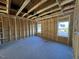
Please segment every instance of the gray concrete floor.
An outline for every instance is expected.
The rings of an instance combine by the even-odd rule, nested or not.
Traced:
[[[27,38],[23,40],[19,40],[13,43],[10,43],[10,46],[9,44],[5,46],[3,47],[5,48],[0,49],[0,59],[73,59],[73,52],[72,48],[69,47],[63,44],[58,43],[49,41],[46,41],[39,37],[35,36],[32,37],[28,38]]]

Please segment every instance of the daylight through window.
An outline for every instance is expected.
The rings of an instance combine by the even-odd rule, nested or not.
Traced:
[[[57,32],[58,36],[66,37],[69,37],[69,22],[68,21],[64,21],[62,22],[58,22],[58,34]]]

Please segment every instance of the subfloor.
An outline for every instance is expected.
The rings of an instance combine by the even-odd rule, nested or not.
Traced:
[[[63,44],[58,43],[49,41],[42,40],[44,39],[36,36],[32,36],[34,37],[30,37],[23,40],[19,40],[15,42],[7,44],[8,45],[4,45],[4,48],[3,46],[1,50],[0,48],[0,59],[73,59],[73,52],[72,48],[69,47]]]

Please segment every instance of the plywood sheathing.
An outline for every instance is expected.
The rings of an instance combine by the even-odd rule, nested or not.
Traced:
[[[71,13],[70,17],[70,21],[69,19],[70,23],[69,27],[70,25],[69,30],[69,35],[70,33],[69,38],[57,36],[57,22],[60,20],[58,18],[60,17],[55,17],[46,19],[40,20],[40,22],[37,22],[41,24],[41,34],[39,35],[39,33],[36,33],[40,36],[45,38],[48,40],[49,39],[55,41],[56,41],[67,44],[67,45],[71,45],[72,43],[72,33],[71,29],[74,29],[72,28],[73,24],[73,21],[72,23],[73,17]],[[69,15],[65,15],[63,16],[59,16],[62,17],[68,16]]]
[[[0,22],[1,20],[3,27],[2,25],[3,33],[2,31],[3,39],[4,43],[10,41],[18,40],[19,39],[23,39],[29,36],[27,35],[30,34],[29,31],[29,22],[31,24],[31,28],[33,29],[30,29],[33,35],[33,30],[34,32],[33,27],[32,25],[36,23],[32,23],[28,20],[24,18],[14,17],[10,15],[1,15],[0,18]]]
[[[17,17],[16,19],[16,23],[17,31],[17,39],[20,39],[20,21]]]
[[[9,21],[10,21],[10,25],[11,33],[11,40],[15,40],[15,20],[14,19],[16,18],[11,17]]]
[[[9,26],[9,19],[6,17],[2,17],[3,19],[2,18],[3,22],[3,26],[4,36],[4,40],[5,42],[10,41],[10,36],[9,29],[10,31]]]

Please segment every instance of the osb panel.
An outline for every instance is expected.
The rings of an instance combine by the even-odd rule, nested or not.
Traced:
[[[32,36],[33,34],[33,30],[34,26],[33,28],[34,24],[32,21]]]
[[[17,35],[17,39],[20,39],[20,22],[19,21],[21,20],[17,19],[16,18],[16,23]]]
[[[46,19],[48,20],[48,38],[51,39],[51,34],[50,36],[51,30],[50,32],[51,26],[50,28],[51,22],[50,24],[50,19]]]
[[[33,35],[35,35],[35,24],[33,24]]]
[[[57,37],[57,22],[56,18],[48,18],[50,19],[43,20],[40,22],[42,26],[42,31],[41,36],[45,38],[49,39],[60,42],[67,44],[68,44],[67,38],[60,37]],[[58,40],[56,39],[58,38]]]
[[[68,44],[68,38],[62,37],[58,37],[58,41],[65,44]]]
[[[3,31],[2,31],[2,22],[0,22],[0,39],[2,39],[3,38]],[[1,41],[1,40],[0,40]],[[0,42],[1,43],[1,42]]]
[[[1,19],[1,15],[0,17],[0,21],[3,21]]]
[[[29,21],[23,19],[16,18],[16,19],[14,17],[4,17],[4,16],[2,16],[2,21],[3,21],[3,30],[4,32],[3,33],[4,34],[4,39],[6,40],[4,42],[6,42],[11,40],[15,40],[17,38],[17,39],[20,39],[25,37],[27,37],[27,32],[29,32]],[[31,26],[32,26],[31,28],[32,28],[31,30],[33,35],[33,27],[35,27],[35,23],[31,23]],[[16,23],[15,23],[15,20],[16,20]],[[1,27],[2,25],[0,25]],[[34,28],[34,30],[36,29]],[[15,25],[17,25],[15,26]],[[15,27],[17,27],[15,28]],[[15,31],[15,30],[17,30]],[[1,18],[1,17],[0,17]],[[0,23],[1,24],[1,23]],[[34,25],[34,26],[33,25]],[[35,32],[34,32],[35,33]],[[29,33],[28,33],[29,34]],[[16,36],[15,36],[16,35]]]
[[[9,24],[8,20],[10,20],[6,17],[2,17],[3,23],[4,37],[5,41],[9,41],[10,39],[9,28]]]
[[[25,37],[27,37],[27,20],[24,20],[24,24],[25,30]]]
[[[11,35],[11,40],[15,40],[15,19],[11,17],[9,21],[10,21],[10,25]]]
[[[30,22],[30,35],[32,35],[32,22]]]
[[[31,35],[30,34],[30,31],[29,26],[30,28],[29,21],[27,21],[27,36]]]
[[[22,19],[22,36],[24,39],[24,19]]]
[[[45,20],[44,27],[45,28],[44,31],[45,35],[44,33],[45,37],[45,38],[49,38],[47,37],[48,35],[48,25],[47,20]]]
[[[0,27],[2,27],[2,20],[1,22],[0,20],[1,24],[0,22]],[[1,20],[1,16],[0,19]]]
[[[55,40],[57,41],[57,19],[55,18],[54,22],[55,26],[54,31],[55,29],[54,36]]]
[[[35,24],[33,21],[31,24],[32,30],[31,28],[32,34],[33,35],[35,35],[35,29],[36,31],[35,27],[36,29]],[[41,36],[41,33],[40,34]]]
[[[43,23],[43,37],[46,37],[46,19]]]
[[[56,37],[55,30],[55,20],[56,19],[52,18],[50,20],[50,35],[52,40],[55,40],[55,35]]]
[[[41,36],[49,39],[54,39],[54,29],[55,25],[54,26],[54,21],[51,21],[50,17],[49,19],[43,20],[41,21],[42,27],[42,35]],[[53,38],[52,38],[52,37],[53,37]]]
[[[72,28],[69,29],[70,31],[69,43],[70,46],[72,46],[72,42],[73,36],[73,29],[72,31],[73,27],[74,20],[73,22],[74,18],[74,14],[72,14],[71,17],[70,25],[68,25]]]
[[[24,36],[24,25],[23,27],[24,23],[23,25],[23,19],[20,19],[20,37],[23,38]]]

